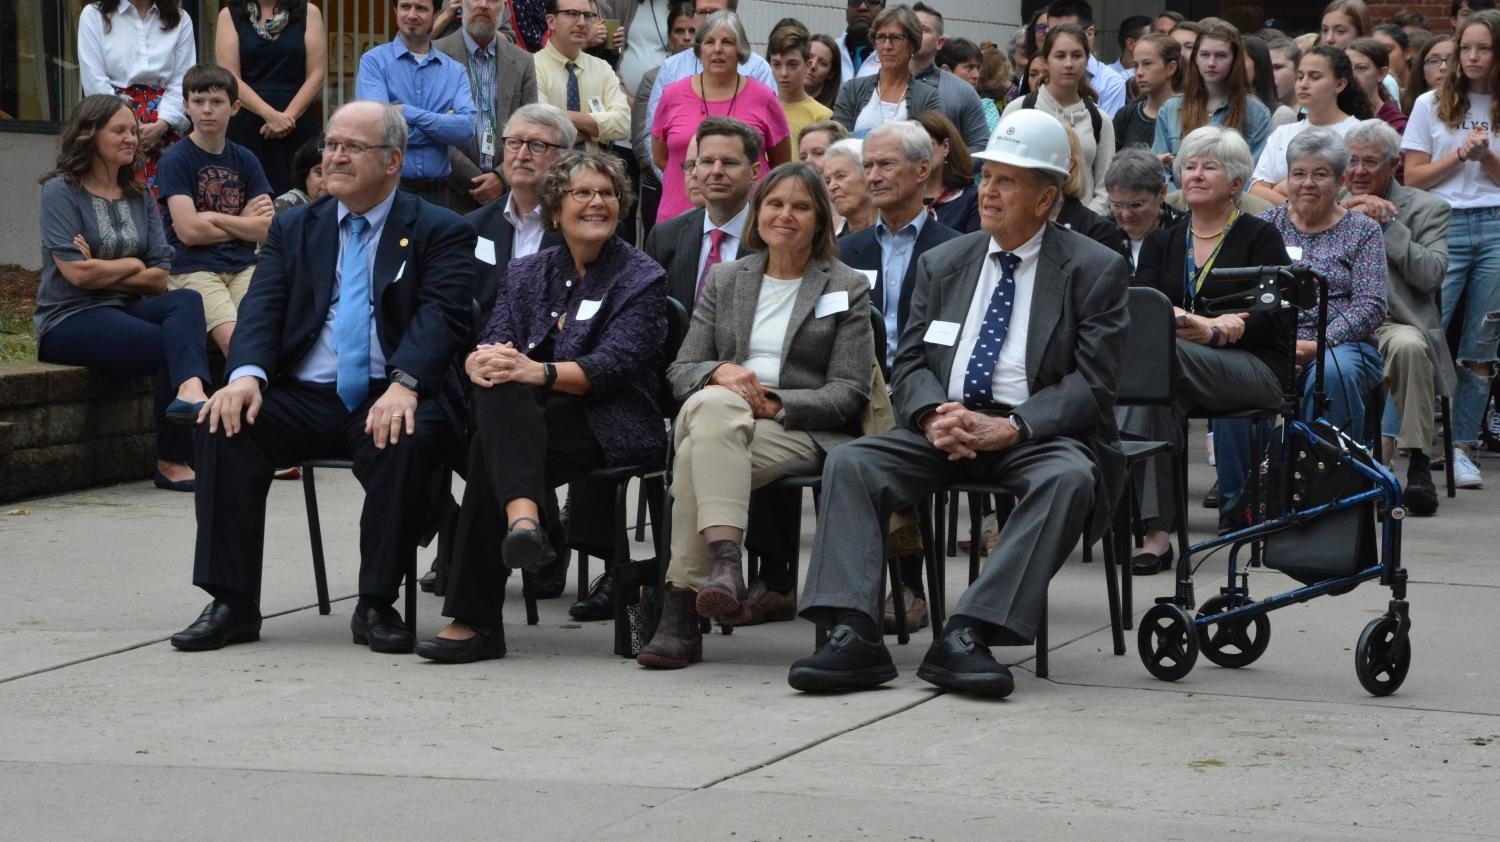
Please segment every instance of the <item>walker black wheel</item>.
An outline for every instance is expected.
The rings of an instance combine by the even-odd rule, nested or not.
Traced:
[[[1371,621],[1365,628],[1359,638],[1355,654],[1355,670],[1361,685],[1372,695],[1385,696],[1395,692],[1402,684],[1408,672],[1411,655],[1408,635],[1398,633],[1399,621],[1391,616],[1384,616]]]
[[[1222,622],[1197,626],[1197,641],[1202,654],[1213,663],[1226,668],[1238,668],[1250,665],[1264,653],[1268,646],[1271,629],[1268,617],[1264,613],[1248,619]],[[1248,602],[1248,598],[1220,595],[1207,600],[1197,613],[1199,619],[1231,610]]]
[[[1193,669],[1198,653],[1198,641],[1193,628],[1193,621],[1182,607],[1170,603],[1160,603],[1151,608],[1140,621],[1138,633],[1138,650],[1144,666],[1156,678],[1166,681],[1176,681],[1184,677]]]

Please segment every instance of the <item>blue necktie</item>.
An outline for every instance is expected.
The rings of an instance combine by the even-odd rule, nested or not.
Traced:
[[[334,321],[334,342],[337,359],[336,392],[351,412],[365,400],[369,387],[370,333],[370,275],[365,234],[369,226],[368,220],[358,215],[349,215],[347,219],[349,234],[342,256],[338,306]]]
[[[1014,253],[998,252],[994,255],[998,260],[1001,270],[1001,277],[993,292],[975,344],[970,356],[964,383],[963,402],[966,407],[977,410],[993,404],[992,386],[994,370],[1007,333],[1015,297],[1014,270],[1021,260]]]
[[[566,110],[572,112],[581,112],[581,100],[579,82],[576,72],[578,65],[573,62],[567,62],[565,66],[568,74],[567,89],[566,95],[567,97]]]

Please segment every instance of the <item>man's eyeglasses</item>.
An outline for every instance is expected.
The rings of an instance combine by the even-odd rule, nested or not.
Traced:
[[[874,8],[883,7],[885,3],[884,0],[848,0],[847,5],[850,9],[861,6],[868,8]]]
[[[579,18],[588,23],[592,23],[600,17],[600,14],[590,11],[586,11],[567,9],[561,9],[554,13],[558,16],[566,16],[575,18]]]
[[[317,149],[320,155],[329,154],[337,154],[342,151],[350,156],[355,157],[374,149],[386,149],[395,148],[389,144],[365,144],[326,139],[319,142]]]
[[[721,165],[727,171],[732,171],[744,166],[747,162],[742,160],[731,158],[722,158],[700,157],[695,160],[695,165],[707,171],[711,171],[717,166]]]
[[[686,173],[691,172],[696,166],[696,159],[685,159],[681,165],[681,169]]]
[[[620,197],[614,188],[603,189],[593,188],[573,188],[564,192],[581,204],[589,204],[597,197],[607,202],[612,201],[618,201]]]
[[[518,152],[524,145],[533,156],[540,156],[547,153],[548,149],[563,149],[563,146],[539,140],[525,140],[521,138],[507,136],[502,138],[504,148],[511,152]]]

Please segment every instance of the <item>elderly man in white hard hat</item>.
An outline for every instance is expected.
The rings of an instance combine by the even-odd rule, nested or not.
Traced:
[[[1128,269],[1119,253],[1047,221],[1068,174],[1069,142],[1062,125],[1044,111],[1022,110],[1002,117],[985,150],[974,154],[984,162],[979,201],[982,229],[928,250],[919,260],[910,312],[895,357],[892,398],[898,429],[884,435],[858,439],[829,452],[824,468],[821,512],[799,613],[831,631],[825,646],[790,667],[789,684],[800,691],[829,692],[875,687],[898,676],[880,633],[884,521],[889,514],[959,481],[992,482],[1019,499],[1000,540],[954,610],[917,671],[918,677],[943,689],[1000,698],[1014,690],[1013,676],[990,652],[989,646],[1032,643],[1043,619],[1048,582],[1092,522],[1103,527],[1125,475],[1112,413],[1125,337]]]

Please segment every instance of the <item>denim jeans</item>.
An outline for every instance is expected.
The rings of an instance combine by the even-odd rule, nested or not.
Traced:
[[[1348,342],[1324,351],[1325,389],[1330,405],[1321,413],[1315,413],[1313,406],[1314,383],[1319,363],[1314,363],[1303,373],[1301,419],[1310,422],[1321,417],[1358,440],[1364,437],[1365,410],[1364,397],[1382,381],[1382,359],[1374,346],[1364,342]],[[1242,419],[1215,419],[1213,424],[1216,465],[1220,486],[1221,509],[1228,510],[1244,487],[1260,456],[1251,450],[1251,421]],[[1271,425],[1268,421],[1261,431],[1261,444],[1267,443]]]
[[[1497,357],[1497,344],[1500,340],[1500,322],[1486,321],[1485,314],[1500,309],[1500,207],[1485,208],[1453,211],[1448,240],[1448,265],[1441,289],[1442,322],[1445,329],[1449,327],[1460,300],[1465,303],[1458,352],[1457,386],[1453,402],[1453,437],[1457,444],[1477,444],[1491,378],[1475,376],[1463,363],[1493,363]]]

